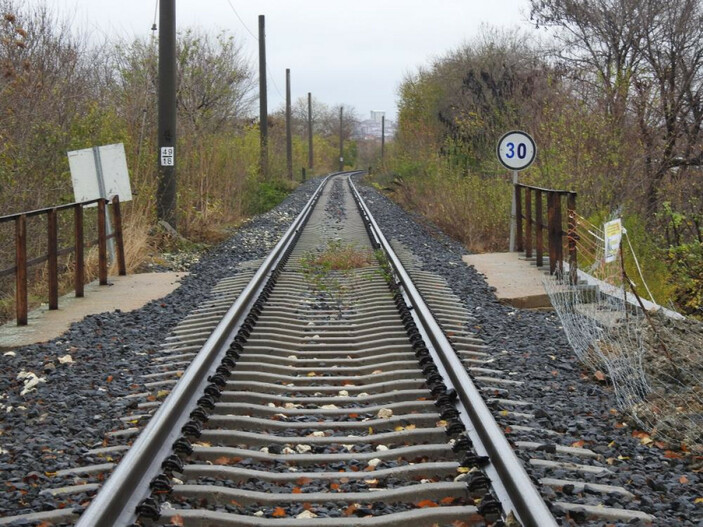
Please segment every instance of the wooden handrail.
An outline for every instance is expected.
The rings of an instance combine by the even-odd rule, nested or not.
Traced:
[[[84,293],[85,270],[84,261],[84,249],[97,244],[99,248],[99,285],[107,285],[108,268],[107,255],[107,240],[116,239],[116,261],[119,275],[126,275],[126,268],[119,197],[115,196],[110,200],[102,198],[41,209],[0,217],[0,223],[15,221],[15,266],[0,271],[0,278],[14,273],[16,285],[15,292],[17,326],[27,325],[28,316],[27,268],[48,261],[49,310],[58,309],[58,256],[73,252],[75,256],[75,272],[74,281],[76,297],[82,297]],[[27,218],[47,214],[47,254],[27,260]],[[58,211],[74,209],[74,242],[73,247],[58,248]],[[98,239],[88,244],[84,243],[83,224],[83,207],[94,204],[98,204]],[[113,205],[111,209],[114,226],[114,232],[108,236],[106,232],[106,206],[109,204]]]

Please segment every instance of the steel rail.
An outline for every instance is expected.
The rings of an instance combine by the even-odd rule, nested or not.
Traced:
[[[330,176],[327,176],[320,185],[278,243],[267,257],[252,279],[212,333],[172,391],[157,411],[78,521],[77,527],[93,527],[124,526],[132,524],[136,518],[136,507],[148,495],[150,481],[161,472],[161,462],[171,450],[173,442],[180,436],[182,427],[189,418],[190,411],[195,408],[209,377],[221,362],[236,333],[258,297],[267,280],[287,251],[295,242]]]
[[[469,422],[465,424],[477,450],[486,450],[493,470],[486,471],[493,484],[498,487],[497,495],[506,494],[510,501],[501,500],[506,513],[513,512],[525,527],[557,527],[557,523],[493,416],[455,351],[399,259],[391,247],[350,177],[349,182],[363,216],[369,224],[373,235],[386,255],[411,306],[414,318],[428,347],[441,361],[440,375],[450,379],[458,396],[457,402],[465,408],[459,408],[463,419],[468,412]]]

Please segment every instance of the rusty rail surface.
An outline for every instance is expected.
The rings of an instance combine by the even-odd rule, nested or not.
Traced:
[[[532,258],[534,248],[536,264],[539,268],[544,265],[544,254],[545,250],[544,233],[547,232],[547,252],[549,260],[550,274],[564,271],[564,249],[565,241],[568,253],[569,271],[569,280],[574,285],[577,274],[577,242],[575,211],[577,192],[550,189],[520,184],[514,184],[516,211],[517,232],[516,247],[518,252],[525,251],[526,258]],[[564,199],[567,213],[565,226],[562,212]],[[547,218],[545,223],[544,215],[544,203],[546,199]]]
[[[126,267],[119,197],[115,196],[110,200],[101,198],[87,201],[73,203],[4,216],[0,216],[0,223],[15,222],[15,265],[0,271],[0,277],[14,274],[16,284],[15,293],[17,326],[27,325],[28,317],[28,268],[48,261],[48,274],[49,310],[58,310],[59,285],[58,280],[58,256],[74,253],[75,259],[74,284],[76,297],[83,297],[85,276],[84,249],[97,244],[99,249],[99,285],[107,285],[108,270],[107,243],[108,239],[114,239],[117,265],[119,275],[126,275]],[[47,253],[33,259],[27,260],[27,219],[33,217],[47,215]],[[74,212],[74,243],[72,247],[58,248],[58,212],[72,208]],[[84,240],[84,207],[97,203],[98,213],[98,239],[86,244]],[[114,232],[108,235],[106,231],[106,206],[112,204],[111,211]]]

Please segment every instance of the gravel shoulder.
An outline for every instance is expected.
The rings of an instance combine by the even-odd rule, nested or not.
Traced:
[[[189,273],[176,291],[137,310],[129,312],[114,311],[90,316],[72,325],[66,333],[51,341],[17,349],[14,356],[0,355],[0,489],[0,517],[51,509],[61,504],[51,497],[39,495],[39,491],[54,472],[71,467],[105,462],[99,458],[92,459],[83,454],[87,449],[101,445],[106,433],[123,428],[119,419],[130,402],[119,398],[129,394],[140,381],[140,375],[171,329],[210,294],[212,287],[221,279],[236,273],[237,263],[264,257],[280,238],[319,184],[319,178],[304,183],[280,205],[268,213],[255,217],[241,228],[228,240],[209,252],[189,268]],[[27,378],[31,380],[37,384],[28,390]],[[58,360],[70,355],[71,362]]]
[[[527,425],[552,429],[564,433],[558,443],[568,446],[574,443],[594,450],[611,464],[614,472],[603,483],[624,486],[638,498],[641,510],[657,517],[657,525],[676,526],[703,526],[703,503],[694,502],[703,495],[703,476],[693,470],[692,459],[683,452],[643,444],[637,430],[628,425],[624,416],[617,412],[614,392],[606,385],[600,384],[580,366],[568,342],[555,313],[515,309],[498,302],[491,288],[474,268],[466,266],[461,259],[466,249],[423,220],[404,211],[389,199],[369,187],[361,187],[360,191],[388,238],[399,240],[422,260],[424,269],[445,277],[456,295],[460,297],[474,316],[467,326],[490,346],[493,360],[491,367],[507,370],[527,382],[510,393],[533,403],[537,409],[535,422]],[[528,467],[531,476],[536,479],[545,475],[538,469]],[[543,489],[546,499],[556,499],[560,497],[549,489]],[[511,436],[511,439],[531,440],[523,437]]]
[[[113,312],[90,316],[72,326],[64,335],[50,342],[18,349],[15,357],[0,356],[0,498],[0,517],[55,507],[53,499],[39,495],[38,489],[51,471],[101,461],[87,458],[82,454],[87,448],[101,444],[106,433],[121,427],[118,419],[128,403],[118,398],[128,394],[139,375],[172,327],[208,296],[211,289],[220,279],[235,274],[237,263],[262,257],[276,242],[320,182],[311,179],[273,210],[252,220],[221,245],[202,257],[175,292],[131,313]],[[679,452],[643,445],[616,411],[613,394],[607,386],[596,384],[578,365],[555,314],[518,310],[500,304],[482,277],[460,260],[465,248],[409,214],[371,188],[359,188],[387,236],[401,241],[423,261],[425,268],[444,277],[474,315],[469,327],[491,347],[496,365],[519,374],[522,378],[541,381],[539,387],[526,383],[517,395],[531,399],[541,410],[538,418],[563,433],[563,444],[581,441],[613,463],[619,469],[608,483],[623,485],[640,498],[642,510],[656,515],[660,525],[702,525],[703,505],[694,501],[703,495],[703,477],[692,470],[688,459]],[[21,371],[31,372],[44,381],[22,396],[26,381],[17,378]],[[58,359],[70,354],[72,362],[60,363]],[[45,372],[47,362],[56,366]]]

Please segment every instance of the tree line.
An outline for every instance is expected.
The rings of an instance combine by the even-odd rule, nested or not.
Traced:
[[[649,272],[658,276],[661,301],[673,300],[685,312],[701,315],[703,292],[703,212],[701,207],[703,196],[703,5],[700,0],[530,0],[530,18],[537,31],[484,29],[479,37],[408,75],[399,88],[399,131],[394,153],[387,166],[398,178],[399,196],[418,206],[476,250],[505,248],[509,191],[494,152],[497,139],[508,129],[525,129],[535,137],[539,149],[536,164],[523,174],[524,181],[546,187],[567,188],[579,191],[579,212],[596,223],[622,213],[632,236],[639,240]],[[496,222],[496,209],[506,214]]]
[[[140,265],[148,253],[173,248],[174,240],[158,229],[156,216],[157,158],[158,32],[132,40],[116,37],[95,38],[79,30],[44,4],[30,6],[19,0],[0,0],[0,216],[74,202],[67,152],[112,143],[124,143],[134,200],[123,207],[128,266],[132,269]],[[302,179],[301,169],[308,166],[307,97],[295,102],[293,149],[294,182],[286,178],[285,105],[269,113],[269,177],[262,177],[259,164],[258,81],[252,62],[245,54],[238,36],[226,31],[215,33],[192,27],[179,32],[177,39],[178,203],[178,232],[192,241],[212,241],[223,236],[223,227],[275,206]],[[314,170],[309,176],[337,169],[339,161],[339,108],[313,98]],[[0,270],[14,265],[14,230],[9,222],[0,227]],[[29,222],[29,258],[46,253],[46,226],[36,221]],[[352,139],[356,111],[345,106],[344,138],[346,163],[354,165],[357,145]],[[0,318],[13,312],[13,283],[12,277],[0,279]],[[59,229],[63,246],[72,244],[70,218],[61,216]],[[45,298],[40,279],[35,300]],[[68,255],[61,264],[69,271],[73,263]]]
[[[153,218],[156,181],[156,99],[158,91],[158,33],[131,41],[116,37],[96,43],[42,3],[33,8],[15,0],[0,0],[0,206],[4,214],[73,200],[66,151],[119,141],[125,144],[135,200],[132,208]],[[279,177],[285,173],[284,106],[270,114],[270,181],[263,181],[258,171],[258,120],[254,118],[258,97],[256,73],[235,34],[224,31],[215,34],[194,28],[179,31],[177,49],[178,84],[177,89],[179,153],[179,230],[187,235],[209,224],[211,216],[221,221],[235,220],[271,205],[265,197],[274,194],[280,197],[291,185]],[[337,165],[339,136],[338,110],[314,99],[314,166],[321,173]],[[301,168],[307,166],[307,105],[304,113],[298,110],[294,123],[295,134],[294,165],[299,178]],[[345,138],[351,137],[353,109],[345,108]],[[302,99],[296,103],[296,109],[302,109]]]

